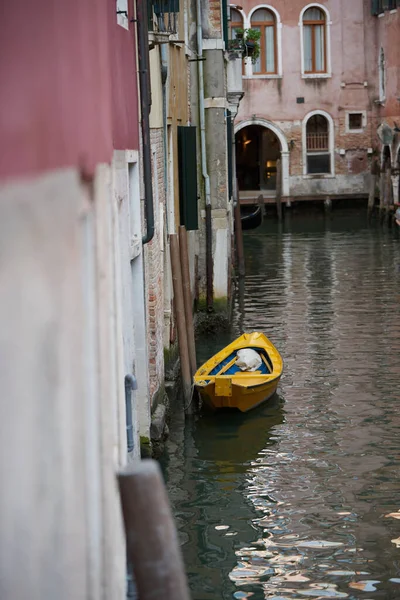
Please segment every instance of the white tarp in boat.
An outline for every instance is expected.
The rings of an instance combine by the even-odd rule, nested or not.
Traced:
[[[236,365],[243,371],[248,371],[250,372],[258,370],[262,363],[262,360],[260,356],[255,350],[247,348],[237,351],[237,356]]]

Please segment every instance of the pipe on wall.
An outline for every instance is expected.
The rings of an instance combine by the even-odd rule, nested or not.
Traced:
[[[204,86],[203,55],[201,9],[201,0],[196,0],[197,39],[197,56],[198,74],[199,96],[200,135],[201,143],[201,156],[202,174],[205,186],[206,214],[206,278],[207,296],[206,300],[207,306],[207,310],[211,311],[213,308],[213,269],[212,246],[212,226],[211,199],[210,180],[207,167],[206,136],[205,117]]]
[[[154,211],[152,181],[151,153],[150,132],[150,118],[151,98],[150,75],[149,56],[148,33],[147,0],[136,0],[137,27],[138,49],[139,79],[141,114],[141,127],[142,141],[143,163],[144,189],[144,203],[146,226],[146,232],[142,239],[142,243],[146,244],[152,240],[154,236]]]
[[[129,455],[134,449],[133,423],[132,402],[132,394],[134,390],[137,390],[137,382],[135,377],[131,374],[127,374],[124,381],[125,387],[125,394],[126,416],[126,422],[127,444],[127,451]]]
[[[168,136],[167,113],[167,89],[168,67],[168,52],[165,44],[160,44],[161,68],[161,73],[163,101],[163,116],[164,138],[164,174],[165,196],[166,199],[165,203],[167,208],[169,197],[168,199],[169,187],[168,160]],[[167,237],[169,234],[169,224],[168,213],[167,210],[165,220]]]

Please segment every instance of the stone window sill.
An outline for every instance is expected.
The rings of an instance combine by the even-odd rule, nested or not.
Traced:
[[[309,74],[303,73],[302,76],[303,79],[325,79],[332,78],[332,75],[328,73],[314,74],[315,73]]]
[[[255,75],[243,76],[243,79],[282,79],[282,75],[272,74],[271,75],[263,74],[257,75],[259,74],[253,74]]]
[[[331,174],[304,174],[303,177],[303,179],[334,179],[335,177],[335,175]]]

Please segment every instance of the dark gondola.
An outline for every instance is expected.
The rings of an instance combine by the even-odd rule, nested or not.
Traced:
[[[263,218],[262,209],[262,205],[260,204],[256,206],[240,206],[242,230],[247,230],[254,229],[261,225]]]

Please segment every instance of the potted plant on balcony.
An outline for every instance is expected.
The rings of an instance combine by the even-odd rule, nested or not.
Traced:
[[[251,57],[254,64],[260,55],[260,46],[259,41],[261,36],[261,32],[257,29],[250,29],[252,28],[244,30],[244,44],[246,52],[246,55]]]
[[[239,40],[243,40],[245,30],[243,28],[235,27],[234,31],[235,33],[235,39]]]
[[[243,52],[244,48],[243,39],[239,38],[233,38],[235,39],[230,39],[228,42],[228,50],[234,52],[239,52],[237,51]]]

